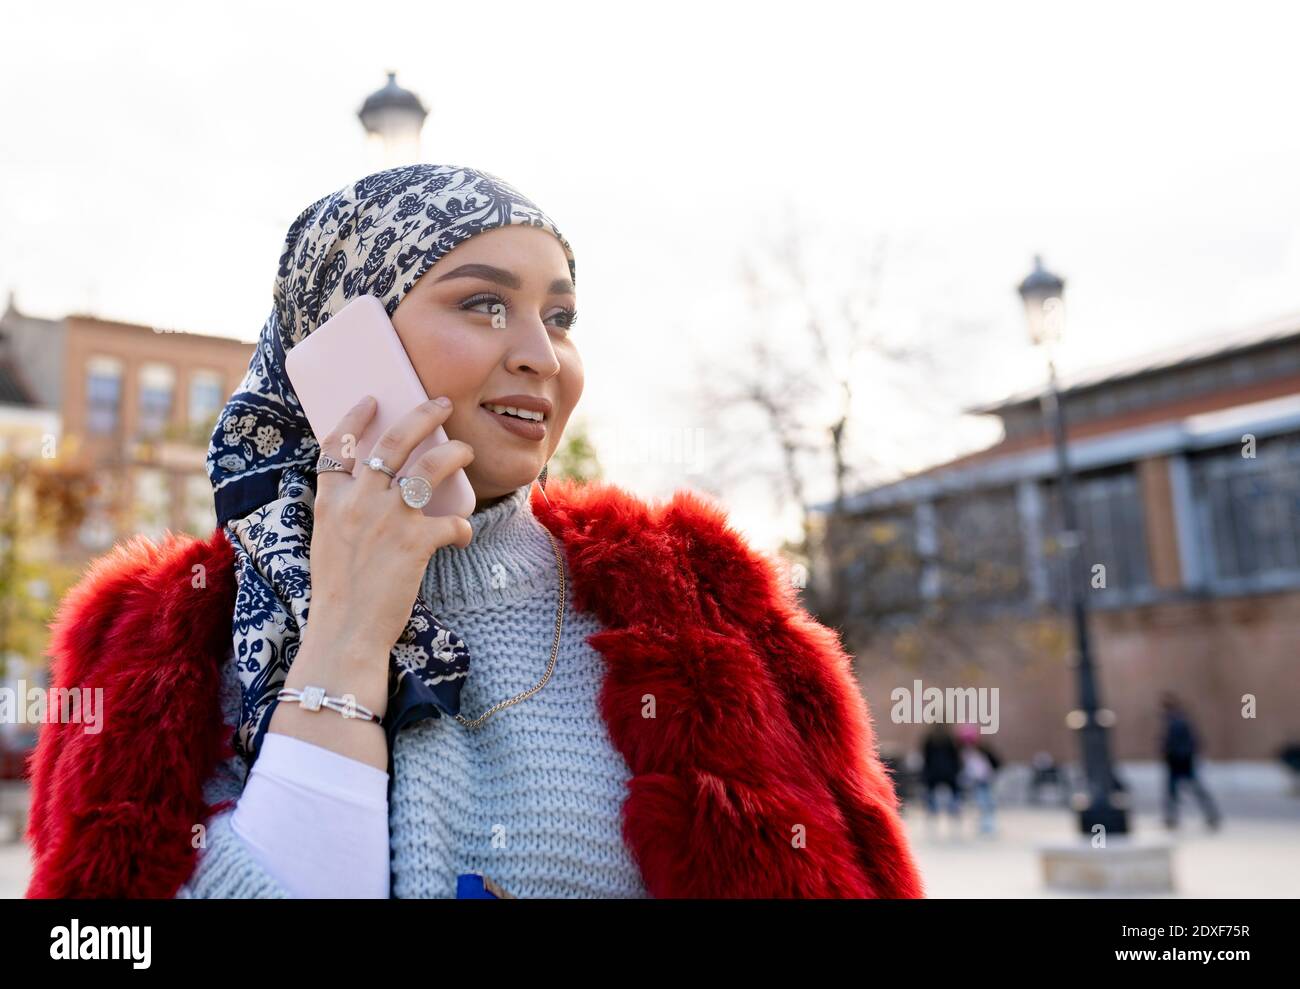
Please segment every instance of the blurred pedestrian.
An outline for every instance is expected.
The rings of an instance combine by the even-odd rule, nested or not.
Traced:
[[[961,760],[958,747],[949,728],[944,724],[936,724],[925,738],[922,751],[924,762],[922,772],[928,819],[932,827],[939,812],[937,796],[937,790],[941,787],[947,790],[947,808],[951,816],[954,828],[960,831],[961,809],[961,786],[959,778],[961,770]]]
[[[1029,804],[1038,805],[1040,789],[1044,786],[1052,786],[1056,788],[1057,799],[1064,803],[1067,799],[1066,789],[1060,768],[1051,753],[1041,749],[1032,756],[1030,765],[1031,775],[1028,787],[1027,800]]]
[[[1212,797],[1196,773],[1196,760],[1198,749],[1198,741],[1188,715],[1174,694],[1165,691],[1161,699],[1164,721],[1162,741],[1163,756],[1167,767],[1167,786],[1165,804],[1165,824],[1168,829],[1176,829],[1178,822],[1178,791],[1184,783],[1190,786],[1199,803],[1207,825],[1212,829],[1218,829],[1222,818]]]
[[[1001,765],[1001,760],[993,749],[981,741],[979,726],[965,723],[958,728],[958,738],[961,761],[961,779],[973,792],[979,811],[979,833],[992,834],[996,831],[995,819],[996,803],[994,795],[994,784],[997,772]]]

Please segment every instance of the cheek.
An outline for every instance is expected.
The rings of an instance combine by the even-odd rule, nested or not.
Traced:
[[[483,336],[450,327],[445,329],[424,334],[407,344],[408,353],[427,394],[431,397],[446,395],[456,402],[458,398],[477,395],[488,375],[495,366],[497,355],[487,344]]]
[[[575,353],[565,358],[563,366],[558,377],[558,386],[555,393],[559,406],[556,411],[563,417],[557,417],[561,432],[570,419],[583,391],[585,378],[582,362]]]
[[[576,405],[583,391],[585,380],[585,372],[581,358],[575,348],[570,358],[566,361],[561,373],[561,387],[566,400],[572,405]]]

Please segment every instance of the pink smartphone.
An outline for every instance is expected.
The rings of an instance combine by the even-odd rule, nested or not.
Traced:
[[[358,296],[286,353],[285,370],[318,441],[330,432],[363,395],[373,395],[379,403],[375,413],[355,445],[356,466],[353,474],[370,469],[361,464],[386,429],[429,398],[381,302],[371,295]],[[473,513],[476,497],[463,468],[459,468],[434,488],[432,496],[422,510],[426,516],[459,515],[467,519]],[[448,440],[442,425],[419,444],[396,473],[402,477],[423,453]]]

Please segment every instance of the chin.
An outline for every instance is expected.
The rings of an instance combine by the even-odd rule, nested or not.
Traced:
[[[497,497],[510,493],[533,480],[541,473],[541,464],[534,469],[529,465],[520,467],[513,466],[491,471],[490,473],[470,476],[471,485],[480,500]]]

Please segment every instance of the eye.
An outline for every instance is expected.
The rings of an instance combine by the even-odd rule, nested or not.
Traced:
[[[552,319],[561,319],[562,321],[559,325],[566,330],[570,330],[577,321],[578,315],[576,309],[570,308],[564,308],[552,315]]]
[[[497,311],[496,307],[500,305],[502,311],[509,315],[513,308],[509,301],[500,296],[493,293],[479,293],[463,301],[460,305],[460,309],[464,311],[479,311],[486,315],[495,315]],[[569,307],[565,307],[552,314],[547,321],[560,320],[555,325],[567,332],[576,323],[578,316],[576,309]],[[478,307],[488,307],[483,310]]]
[[[494,307],[498,305],[508,314],[511,310],[509,302],[492,293],[480,293],[462,302],[460,306],[461,310],[470,311],[479,306],[490,306]],[[495,309],[487,309],[484,314],[493,315]]]

